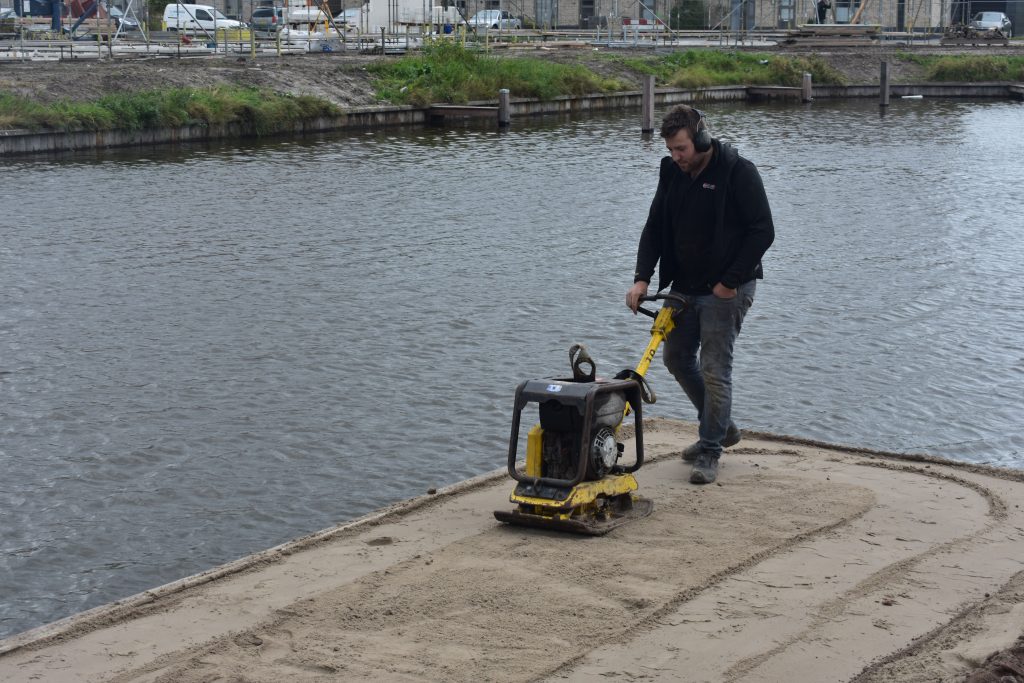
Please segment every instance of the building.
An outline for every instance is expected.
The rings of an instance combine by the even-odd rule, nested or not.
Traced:
[[[490,9],[503,9],[522,19],[524,27],[551,28],[589,28],[605,27],[621,18],[669,21],[673,7],[679,3],[698,3],[706,16],[705,28],[725,27],[733,31],[786,28],[814,23],[815,0],[448,0],[369,0],[371,11],[364,14],[380,15],[377,6],[397,8],[399,4],[456,6],[467,19],[479,11]],[[829,23],[847,24],[860,12],[858,23],[877,25],[887,31],[936,31],[958,22],[966,23],[979,11],[998,11],[1006,13],[1013,23],[1015,34],[1024,31],[1024,0],[832,0],[833,8],[828,14]],[[271,0],[208,0],[227,16],[247,20],[255,6],[271,4]],[[344,10],[364,6],[359,0],[327,0],[333,17]],[[134,0],[134,5],[138,11],[145,0]],[[310,0],[310,6],[317,6],[319,1]]]
[[[537,27],[588,28],[607,25],[609,20],[625,17],[633,19],[661,19],[668,22],[676,3],[699,3],[706,16],[705,28],[725,27],[733,31],[786,28],[815,22],[815,0],[466,0],[471,9],[507,9],[516,15],[535,20]],[[858,23],[876,25],[887,31],[925,32],[941,30],[955,22],[967,23],[971,16],[981,11],[998,11],[1006,13],[1013,23],[1015,34],[1024,31],[1024,0],[832,0],[833,8],[829,13],[829,23],[847,24],[859,13]]]

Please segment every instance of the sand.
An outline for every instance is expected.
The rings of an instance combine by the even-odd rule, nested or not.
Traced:
[[[678,452],[694,438],[691,424],[656,419],[644,430],[648,464],[638,473],[642,494],[655,500],[655,513],[596,539],[504,526],[494,521],[491,510],[506,508],[512,480],[499,473],[446,489],[181,582],[0,642],[0,681],[151,681],[183,683],[217,681],[959,681],[994,652],[1012,647],[1024,624],[1024,473],[874,453],[752,434],[725,455],[718,483],[701,487],[690,485]]]

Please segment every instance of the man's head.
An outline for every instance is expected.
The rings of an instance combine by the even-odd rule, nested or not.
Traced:
[[[666,140],[675,135],[680,129],[686,129],[690,134],[691,141],[695,137],[701,124],[702,115],[698,110],[686,105],[678,105],[667,112],[663,119],[660,130],[660,135]]]
[[[665,116],[661,125],[660,134],[665,140],[667,148],[677,166],[685,172],[695,176],[705,167],[710,159],[712,152],[710,147],[704,150],[700,150],[693,144],[704,127],[701,113],[697,110],[685,105],[678,105],[669,111]]]

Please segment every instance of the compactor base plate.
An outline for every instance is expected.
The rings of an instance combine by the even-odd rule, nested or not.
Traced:
[[[515,525],[595,536],[600,536],[630,521],[648,516],[653,512],[654,505],[652,500],[627,494],[610,500],[599,514],[581,514],[569,516],[538,514],[524,510],[524,506],[511,510],[495,511],[494,516],[498,521]]]

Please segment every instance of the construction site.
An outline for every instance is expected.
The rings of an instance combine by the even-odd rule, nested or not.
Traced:
[[[889,44],[1010,45],[1014,26],[1020,22],[1024,0],[456,0],[435,6],[425,0],[322,0],[211,0],[211,5],[178,5],[193,20],[180,26],[168,26],[165,14],[169,5],[164,0],[26,0],[5,0],[0,5],[0,59],[63,59],[166,54],[194,56],[217,53],[286,54],[356,50],[361,52],[394,53],[417,48],[427,39],[442,38],[489,46],[568,42],[593,45],[641,47],[720,45],[761,45],[848,46]],[[974,27],[981,15],[1003,17],[1004,25],[996,29]],[[258,15],[270,8],[276,23],[266,27],[255,22]],[[487,11],[510,19],[482,25],[478,17]]]

